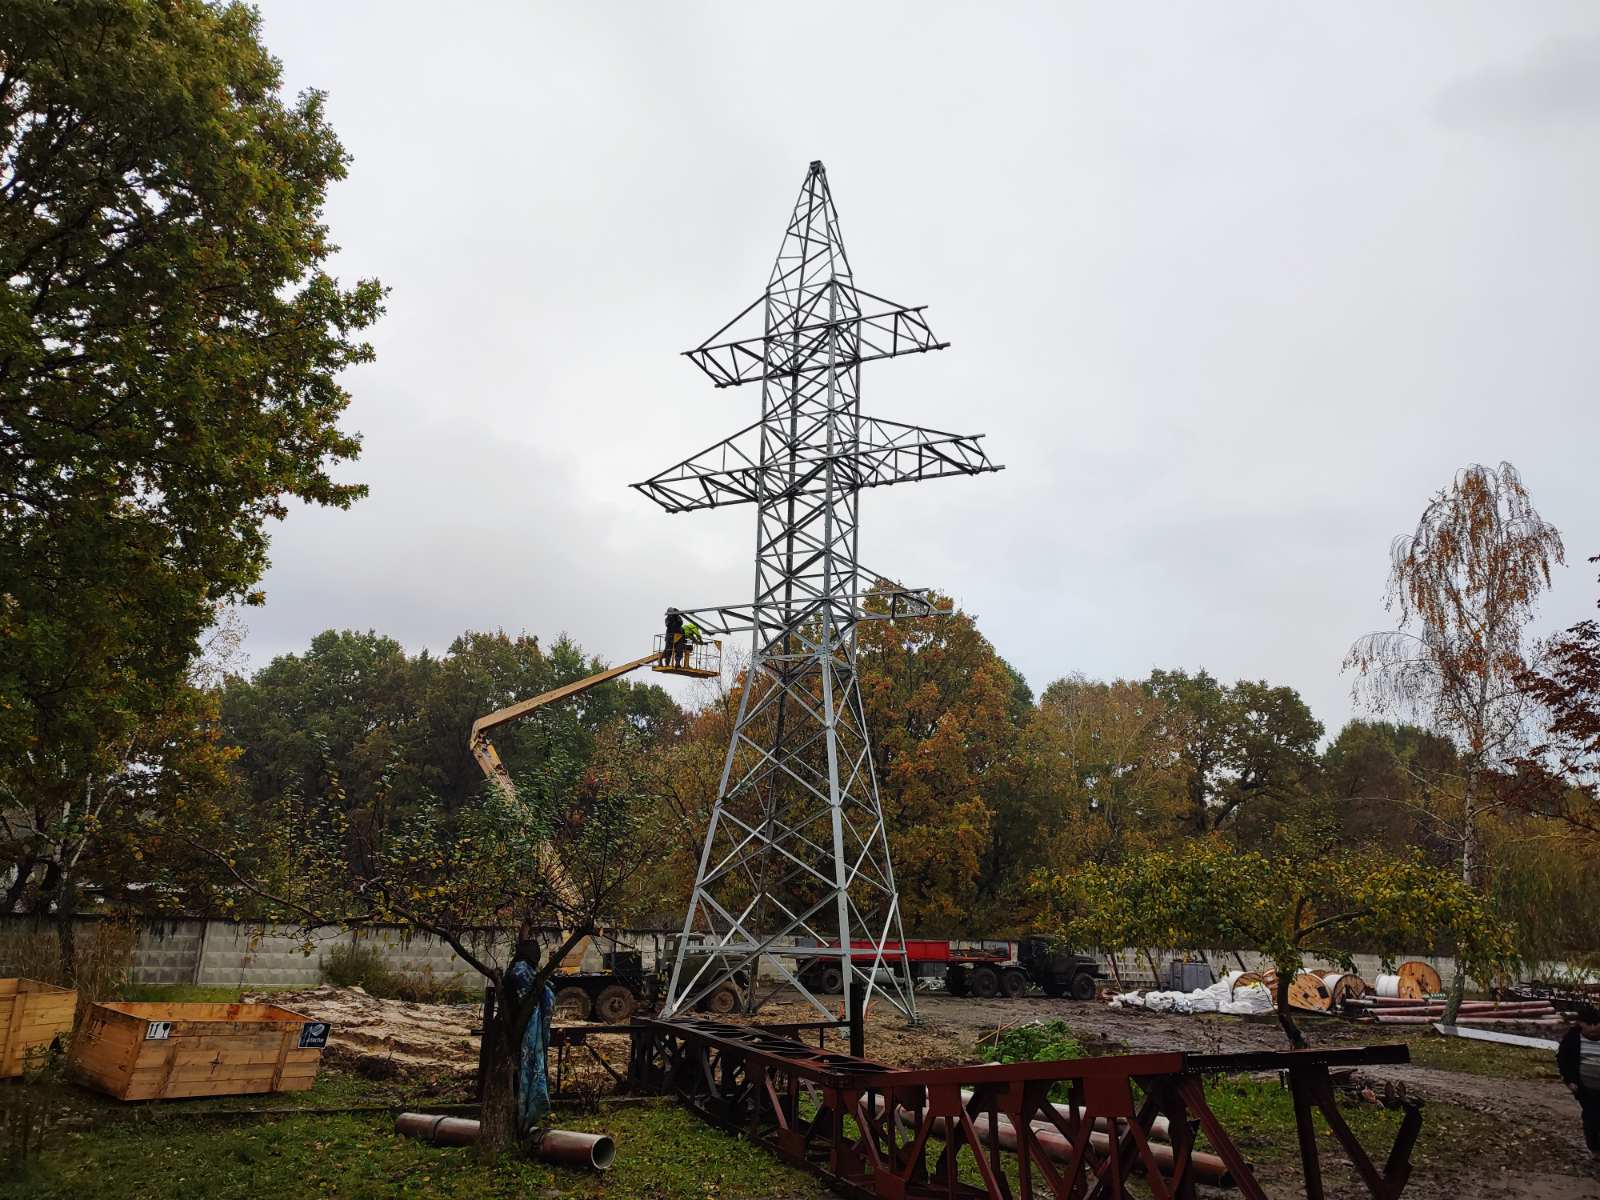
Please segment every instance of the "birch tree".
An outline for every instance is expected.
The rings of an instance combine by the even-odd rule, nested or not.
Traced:
[[[1352,646],[1344,667],[1357,673],[1354,694],[1380,713],[1404,712],[1453,740],[1460,749],[1457,829],[1461,878],[1468,886],[1481,890],[1486,880],[1481,821],[1497,803],[1491,777],[1504,769],[1525,742],[1526,695],[1518,683],[1529,671],[1528,625],[1536,613],[1538,597],[1550,584],[1552,567],[1564,564],[1564,547],[1557,529],[1538,514],[1514,466],[1504,461],[1496,468],[1472,464],[1430,499],[1413,532],[1393,542],[1385,607],[1397,616],[1396,628],[1367,634]],[[1458,968],[1451,990],[1446,1020],[1452,1020],[1464,986],[1465,974]]]

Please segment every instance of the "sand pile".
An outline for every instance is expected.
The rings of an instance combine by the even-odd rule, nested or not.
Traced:
[[[477,1070],[478,1038],[470,1032],[479,1026],[482,1006],[475,1004],[448,1005],[416,1003],[373,997],[358,987],[321,986],[316,988],[245,995],[244,1001],[275,1004],[331,1024],[326,1056],[334,1063],[373,1078],[446,1074],[471,1075]]]

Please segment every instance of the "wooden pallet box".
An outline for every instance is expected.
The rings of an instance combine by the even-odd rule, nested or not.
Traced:
[[[77,1002],[77,991],[26,978],[0,978],[0,1079],[20,1076],[30,1065],[40,1062],[58,1037],[65,1042],[72,1030]]]
[[[271,1004],[170,1003],[105,1002],[91,1007],[73,1043],[70,1060],[78,1080],[124,1101],[308,1090],[313,1085],[328,1034],[328,1024]]]

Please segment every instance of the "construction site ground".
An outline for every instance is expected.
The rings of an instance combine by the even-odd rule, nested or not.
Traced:
[[[1552,1056],[1535,1051],[1445,1039],[1426,1029],[1400,1033],[1337,1019],[1307,1016],[1300,1023],[1311,1045],[1357,1045],[1402,1038],[1412,1045],[1413,1064],[1375,1070],[1370,1081],[1378,1095],[1387,1082],[1427,1102],[1425,1130],[1407,1197],[1489,1197],[1600,1198],[1600,1176],[1583,1146],[1576,1104],[1557,1079]],[[1276,1019],[1156,1013],[1039,997],[987,1000],[927,994],[918,997],[922,1024],[912,1027],[887,1003],[875,1003],[868,1012],[867,1054],[889,1066],[941,1067],[979,1059],[985,1040],[1020,1022],[1065,1020],[1090,1054],[1179,1049],[1205,1053],[1283,1049],[1286,1041]],[[469,1078],[476,1067],[478,1005],[437,1006],[376,999],[354,990],[326,988],[274,995],[277,1001],[331,1021],[334,1030],[328,1053],[333,1064],[371,1079],[410,1080],[440,1089]],[[612,1091],[614,1081],[583,1049],[570,1049],[562,1083],[568,1091],[596,1095]],[[1292,1132],[1279,1148],[1254,1141],[1247,1148],[1267,1179],[1295,1177]],[[733,1016],[730,1022],[806,1022],[821,1019],[810,1006],[779,993],[755,1017]],[[626,1062],[626,1037],[590,1037],[594,1051],[620,1070]],[[1351,1170],[1330,1171],[1331,1194],[1364,1195]],[[827,1034],[829,1047],[843,1050],[848,1045],[841,1031]],[[1284,1131],[1269,1127],[1243,1135],[1247,1139],[1274,1137]],[[1388,1143],[1373,1149],[1380,1162]]]
[[[429,1005],[377,999],[355,989],[322,988],[269,994],[273,1001],[331,1022],[332,1032],[321,1080],[309,1094],[136,1106],[74,1098],[46,1136],[45,1151],[21,1197],[166,1196],[174,1179],[187,1173],[186,1195],[268,1195],[268,1189],[237,1190],[241,1180],[271,1179],[274,1200],[301,1195],[392,1195],[821,1196],[821,1186],[745,1144],[702,1126],[668,1102],[611,1104],[612,1078],[581,1049],[570,1050],[563,1087],[588,1099],[558,1110],[563,1127],[605,1129],[618,1138],[618,1168],[604,1182],[557,1175],[537,1164],[490,1171],[464,1153],[402,1143],[389,1132],[390,1116],[371,1107],[468,1102],[477,1061],[479,1005]],[[1385,1081],[1427,1101],[1424,1130],[1405,1195],[1425,1200],[1526,1197],[1532,1200],[1600,1200],[1600,1176],[1582,1145],[1576,1105],[1559,1084],[1549,1054],[1453,1041],[1415,1030],[1399,1035],[1337,1020],[1312,1018],[1303,1024],[1313,1045],[1370,1043],[1403,1037],[1414,1048],[1411,1066],[1376,1069],[1368,1082],[1381,1094]],[[980,1000],[928,994],[919,998],[923,1022],[914,1028],[885,1003],[868,1013],[867,1054],[891,1066],[943,1066],[978,1060],[985,1040],[1019,1022],[1064,1020],[1089,1053],[1180,1049],[1206,1053],[1284,1048],[1277,1023],[1232,1017],[1159,1014],[1044,998]],[[1211,1101],[1272,1196],[1302,1195],[1287,1098],[1272,1078],[1216,1082]],[[1348,1115],[1377,1161],[1385,1156],[1399,1113],[1364,1104]],[[1331,1141],[1322,1139],[1329,1197],[1368,1195]],[[280,1107],[316,1112],[258,1124],[203,1117],[206,1109]],[[817,1020],[814,1009],[778,998],[753,1019],[763,1023]],[[626,1060],[626,1037],[590,1037],[595,1051],[619,1069]],[[829,1048],[846,1049],[841,1031],[827,1035]],[[111,1189],[109,1171],[123,1182]]]

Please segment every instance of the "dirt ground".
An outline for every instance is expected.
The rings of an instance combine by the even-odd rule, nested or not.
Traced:
[[[1384,1082],[1403,1083],[1408,1093],[1483,1115],[1476,1138],[1459,1147],[1459,1157],[1415,1173],[1404,1194],[1411,1200],[1600,1200],[1600,1172],[1583,1147],[1576,1105],[1554,1079],[1511,1079],[1415,1065],[1373,1068],[1366,1080],[1381,1090]],[[1040,997],[986,1000],[919,995],[920,1025],[911,1028],[889,1004],[877,1004],[868,1012],[867,1055],[889,1066],[932,1067],[976,1061],[983,1042],[1015,1024],[1065,1019],[1080,1039],[1097,1052],[1180,1050],[1209,1053],[1283,1049],[1283,1035],[1275,1021],[1159,1014]],[[261,997],[331,1022],[328,1056],[334,1064],[372,1078],[456,1080],[464,1093],[477,1063],[478,1005],[428,1005],[376,999],[357,989],[326,987]],[[625,1037],[592,1035],[584,1047],[569,1047],[560,1067],[564,1092],[597,1094],[611,1090],[613,1081],[594,1055],[623,1070],[629,1045]],[[1310,1020],[1302,1025],[1312,1045],[1364,1044],[1391,1039],[1370,1027],[1334,1020]],[[725,1019],[770,1024],[819,1020],[808,1004],[770,1001],[757,1016]],[[1329,1164],[1329,1197],[1367,1195],[1351,1168]],[[1268,1171],[1263,1181],[1272,1193],[1297,1194],[1288,1177]],[[848,1043],[841,1031],[827,1035],[828,1047],[843,1051]]]
[[[324,1056],[331,1064],[375,1079],[450,1076],[471,1077],[476,1071],[479,1039],[471,1032],[480,1025],[481,1006],[476,1004],[450,1005],[422,1004],[372,997],[360,988],[343,988],[325,984],[317,988],[246,995],[243,1000],[272,1003],[330,1023],[330,1037]]]

